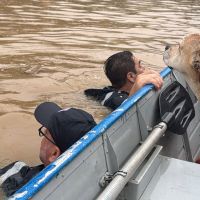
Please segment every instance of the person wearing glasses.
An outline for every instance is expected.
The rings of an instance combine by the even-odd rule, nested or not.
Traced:
[[[0,186],[3,190],[6,196],[9,197],[25,184],[45,167],[54,161],[64,152],[69,148],[77,141],[82,137],[96,125],[96,123],[93,118],[90,114],[80,109],[73,108],[63,109],[56,104],[52,102],[44,102],[39,105],[35,110],[34,114],[36,119],[42,126],[38,130],[39,136],[43,136],[41,141],[40,152],[39,156],[42,164],[34,167],[30,167],[23,162],[19,161],[12,163],[0,170]]]
[[[122,51],[124,52],[119,52],[111,56],[105,61],[104,70],[107,77],[110,81],[112,85],[101,89],[88,89],[84,91],[86,96],[92,97],[96,100],[101,102],[101,104],[113,110],[115,109],[130,96],[132,96],[134,93],[145,85],[150,83],[154,85],[156,89],[160,89],[162,87],[163,81],[161,77],[157,72],[153,70],[147,69],[141,64],[141,60],[133,55],[130,51]]]

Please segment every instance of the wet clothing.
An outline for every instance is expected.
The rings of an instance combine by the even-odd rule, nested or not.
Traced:
[[[11,196],[13,194],[24,185],[37,174],[44,168],[44,165],[34,166],[36,167],[31,167],[27,166],[24,162],[17,161],[17,162],[12,163],[1,169],[0,170],[0,186],[4,192],[7,197]]]
[[[101,104],[113,110],[114,110],[118,107],[127,99],[129,95],[128,93],[124,91],[120,91],[111,86],[109,86],[102,89],[88,89],[84,91],[85,95],[91,97],[92,97],[96,100],[100,102],[101,102]]]

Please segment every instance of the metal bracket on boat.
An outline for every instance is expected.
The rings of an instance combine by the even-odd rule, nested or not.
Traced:
[[[105,151],[105,155],[107,163],[109,174],[113,174],[120,169],[119,168],[117,157],[112,145],[109,138],[107,134],[103,134],[104,147]]]
[[[119,176],[117,175],[124,177],[126,177],[127,173],[127,172],[119,170],[120,171],[118,171],[113,175],[115,176]]]
[[[119,176],[126,177],[127,176],[127,172],[125,172],[120,170],[116,172],[113,174],[109,174],[107,171],[104,176],[100,179],[99,184],[102,188],[106,187],[112,180],[115,176]]]
[[[105,187],[111,182],[113,178],[113,174],[109,174],[107,171],[104,176],[100,179],[99,183],[100,187],[104,188]]]
[[[148,129],[150,128],[148,128],[142,115],[138,105],[136,105],[137,113],[139,124],[140,130],[142,141],[144,141],[147,137],[149,134]]]

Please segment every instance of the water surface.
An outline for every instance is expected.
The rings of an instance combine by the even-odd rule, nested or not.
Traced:
[[[59,1],[47,0],[40,1],[36,0],[24,1],[2,0],[0,10],[0,107],[0,139],[1,143],[0,148],[0,167],[12,161],[22,160],[32,165],[39,163],[38,156],[40,140],[37,134],[37,129],[39,125],[35,120],[32,114],[36,105],[44,101],[53,101],[64,107],[75,107],[83,109],[94,115],[96,121],[99,121],[110,112],[98,103],[86,98],[83,93],[84,89],[92,87],[99,88],[109,84],[104,75],[102,67],[106,58],[116,52],[125,50],[129,50],[133,52],[153,68],[159,71],[165,66],[162,60],[162,53],[166,43],[174,43],[178,41],[186,34],[196,32],[200,33],[200,7],[199,0],[160,1],[154,0],[139,1],[123,0],[125,1],[104,0],[100,1],[84,0]]]

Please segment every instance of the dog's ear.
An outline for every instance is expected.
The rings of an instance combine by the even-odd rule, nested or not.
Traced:
[[[196,51],[193,53],[192,66],[196,71],[197,69],[200,73],[200,50],[198,51]]]

